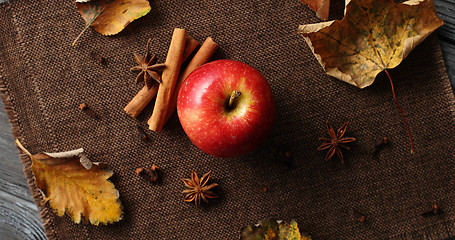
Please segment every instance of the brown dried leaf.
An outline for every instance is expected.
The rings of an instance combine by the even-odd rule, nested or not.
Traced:
[[[383,70],[396,67],[414,48],[436,29],[442,25],[443,21],[437,17],[432,0],[412,0],[398,5],[392,0],[353,0],[346,6],[346,16],[340,21],[326,22],[299,26],[299,31],[303,36],[318,60],[328,74],[348,83],[361,88],[367,87],[373,83],[377,74]]]
[[[82,32],[73,43],[73,45],[85,30],[90,26],[98,32],[104,35],[113,35],[118,33],[124,29],[127,25],[136,19],[146,15],[151,9],[149,1],[145,0],[92,0],[88,2],[76,2],[76,5],[81,15],[86,22],[86,26]]]
[[[79,149],[67,152],[53,153],[40,153],[32,155],[26,150],[17,139],[16,144],[32,159],[32,168],[35,178],[36,184],[43,194],[45,199],[60,217],[66,212],[75,223],[80,223],[82,215],[93,225],[112,223],[121,220],[122,216],[122,211],[120,202],[118,198],[118,192],[110,181],[106,180],[113,175],[112,171],[108,170],[106,164],[101,164],[91,163],[83,153],[83,149]]]

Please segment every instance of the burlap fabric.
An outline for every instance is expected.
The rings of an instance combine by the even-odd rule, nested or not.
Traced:
[[[380,73],[372,86],[362,90],[326,76],[301,36],[296,33],[297,25],[319,21],[310,10],[297,0],[287,1],[242,0],[238,1],[151,1],[152,10],[148,15],[132,23],[118,35],[105,37],[89,29],[74,47],[70,46],[85,24],[72,1],[37,1],[15,0],[10,4],[0,5],[0,78],[4,101],[13,126],[13,133],[32,153],[70,150],[83,147],[91,160],[109,164],[115,174],[112,180],[119,191],[124,210],[123,221],[103,227],[72,223],[67,216],[59,217],[45,204],[33,182],[29,158],[20,155],[49,239],[237,239],[242,227],[270,217],[286,220],[296,219],[302,229],[317,239],[440,239],[455,234],[455,192],[455,143],[454,99],[436,36],[432,35],[413,51],[401,65],[390,72],[414,137],[416,153],[411,156],[409,141],[399,112],[393,100],[391,88],[385,74]],[[201,42],[210,35],[221,47],[213,59],[222,58],[242,61],[260,70],[271,83],[277,106],[277,119],[273,132],[262,146],[248,155],[233,159],[221,159],[209,156],[197,149],[186,136],[174,114],[162,133],[147,132],[152,141],[141,142],[136,130],[136,123],[145,124],[153,108],[150,104],[135,121],[122,110],[142,86],[134,85],[135,75],[128,70],[136,64],[132,53],[143,53],[147,39],[152,38],[152,50],[164,61],[174,27],[187,28],[190,35]],[[183,184],[180,179],[189,177],[192,169],[201,174],[212,170],[214,182],[219,183],[218,193],[220,198],[201,208],[183,202]],[[350,122],[347,135],[358,138],[350,151],[344,151],[347,163],[342,166],[337,158],[324,162],[325,153],[316,150],[320,143],[318,138],[326,135],[327,119],[337,128],[346,121]],[[156,164],[164,170],[161,184],[153,185],[136,176],[135,168]],[[388,136],[393,143],[374,157],[370,154],[375,140]],[[444,210],[444,215],[428,218],[420,215],[438,202]],[[89,117],[77,108],[84,101],[100,115],[99,121]],[[341,2],[332,3],[331,18],[342,15]],[[93,52],[106,58],[107,65],[99,64],[89,56]],[[364,224],[357,221],[353,211],[362,212],[368,219]],[[285,152],[292,152],[292,164],[282,159]]]

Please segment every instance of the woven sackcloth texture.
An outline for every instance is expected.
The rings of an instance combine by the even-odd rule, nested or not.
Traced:
[[[118,223],[100,226],[72,223],[68,216],[59,217],[45,204],[33,181],[29,158],[21,154],[24,171],[40,211],[48,239],[237,239],[242,227],[269,218],[298,221],[300,227],[317,239],[440,239],[455,234],[455,168],[454,99],[436,35],[432,35],[416,48],[400,66],[390,71],[401,105],[405,111],[415,142],[415,154],[410,155],[410,143],[399,112],[394,102],[390,85],[384,72],[378,75],[373,85],[361,90],[326,75],[302,38],[296,31],[299,24],[319,22],[313,12],[299,1],[240,0],[236,1],[151,1],[151,13],[129,24],[119,35],[107,37],[89,29],[72,48],[71,43],[85,25],[73,1],[36,1],[16,0],[0,6],[0,80],[3,99],[13,127],[13,133],[31,153],[65,151],[83,147],[91,160],[108,164],[115,173],[111,180],[119,191],[124,213],[123,219]],[[135,121],[122,110],[143,85],[134,85],[135,75],[128,70],[136,65],[132,53],[144,53],[147,38],[151,38],[152,50],[164,62],[174,27],[186,28],[191,36],[201,42],[210,35],[220,46],[213,59],[230,59],[244,62],[258,69],[271,83],[277,107],[277,117],[274,129],[263,145],[251,153],[239,158],[223,159],[212,157],[198,150],[185,135],[175,114],[161,133],[147,132],[151,141],[141,141],[135,128],[138,123],[145,127],[153,107],[151,103]],[[190,178],[191,169],[201,174],[211,170],[213,181],[218,183],[219,198],[200,208],[182,201],[184,186],[180,178]],[[346,135],[358,138],[349,151],[344,151],[346,165],[335,158],[325,163],[325,152],[315,150],[320,144],[318,138],[327,135],[326,124],[327,119],[337,128],[345,122],[350,122]],[[163,173],[162,183],[154,185],[137,176],[135,168],[159,165]],[[375,156],[371,155],[374,140],[388,136],[392,143]],[[444,215],[428,218],[420,215],[436,202],[444,208]],[[101,118],[95,119],[80,111],[79,104],[86,102]],[[343,2],[332,3],[331,18],[341,15]],[[107,65],[99,64],[90,56],[93,52],[107,59]],[[353,211],[360,211],[368,218],[366,223],[359,223]],[[291,152],[292,165],[283,161],[285,152]]]

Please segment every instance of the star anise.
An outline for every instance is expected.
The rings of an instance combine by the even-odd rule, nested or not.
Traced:
[[[319,138],[319,140],[323,140],[324,142],[323,144],[319,146],[317,150],[323,150],[328,149],[328,151],[325,160],[327,161],[336,153],[342,164],[344,164],[343,156],[340,147],[350,150],[350,147],[343,145],[344,144],[352,142],[356,140],[355,138],[349,137],[343,137],[346,131],[347,127],[349,123],[347,122],[335,132],[335,131],[328,121],[326,122],[328,129],[328,133],[331,138]]]
[[[157,56],[155,54],[151,55],[150,52],[150,45],[151,39],[149,39],[147,43],[145,56],[138,54],[134,53],[135,60],[139,65],[131,68],[130,71],[140,71],[136,78],[136,84],[137,84],[143,81],[147,86],[149,90],[152,85],[152,78],[159,83],[161,83],[161,74],[165,67],[165,63],[156,64],[157,60]]]
[[[195,201],[195,205],[198,206],[200,205],[201,199],[207,203],[209,199],[218,198],[218,196],[210,190],[219,185],[215,183],[209,184],[211,185],[206,186],[211,174],[211,171],[205,174],[199,179],[198,174],[192,171],[191,179],[182,179],[185,185],[188,189],[181,192],[187,194],[184,199],[185,202],[190,202]]]

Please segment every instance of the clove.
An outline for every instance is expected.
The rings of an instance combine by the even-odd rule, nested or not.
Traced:
[[[137,126],[137,130],[141,140],[143,141],[147,141],[148,139],[148,137],[143,128],[138,124]]]
[[[293,161],[293,157],[292,153],[287,151],[285,152],[281,150],[276,147],[275,146],[272,150],[274,154],[276,160],[279,164],[283,166],[285,170],[288,170],[294,167]]]
[[[383,138],[376,140],[373,145],[374,149],[373,148],[372,155],[375,156],[381,150],[390,143],[390,141],[387,137],[383,137]]]
[[[365,223],[367,219],[366,220],[366,216],[357,210],[354,209],[353,212],[354,217],[357,221],[361,223]]]
[[[99,116],[90,108],[89,107],[86,103],[81,103],[79,107],[80,109],[81,110],[90,116],[95,119],[99,119]]]
[[[108,62],[106,62],[106,58],[101,56],[100,56],[94,52],[92,52],[91,51],[90,56],[94,59],[99,63],[104,65]]]
[[[261,191],[263,192],[267,192],[268,190],[267,186],[264,184],[262,184],[261,187]]]
[[[153,164],[150,168],[146,169],[141,167],[136,169],[136,173],[137,175],[145,178],[150,181],[154,183],[157,183],[159,180],[159,173],[158,173],[160,169],[157,165]]]
[[[284,154],[284,158],[281,159],[281,161],[286,167],[286,169],[291,169],[293,166],[293,156],[291,152],[285,152]]]
[[[144,173],[145,169],[141,167],[142,168],[137,168],[135,171],[138,176],[139,176]]]
[[[82,111],[83,109],[83,111],[87,109],[88,109],[88,105],[85,103],[81,103],[83,104],[79,104],[81,105],[79,106]]]
[[[149,173],[150,179],[153,182],[158,182],[159,178],[158,171],[159,171],[159,167],[154,164],[150,167]]]
[[[421,214],[422,217],[427,218],[443,214],[444,213],[442,209],[440,208],[439,204],[435,204],[437,203],[433,204],[431,210],[426,211]]]

